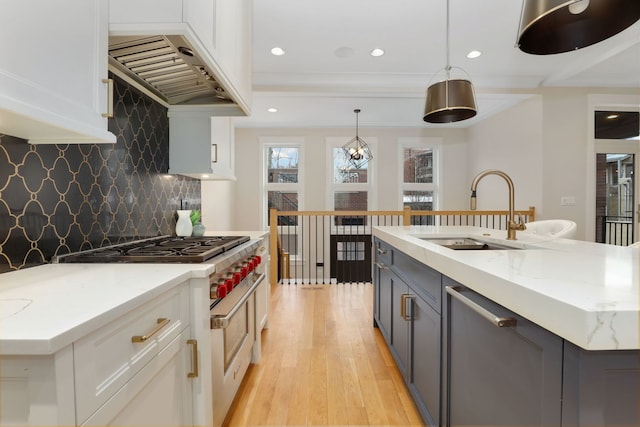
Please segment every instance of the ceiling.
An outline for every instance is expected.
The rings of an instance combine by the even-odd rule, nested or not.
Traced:
[[[422,120],[426,88],[435,76],[437,80],[446,64],[446,0],[253,0],[253,99],[251,116],[236,119],[237,127],[352,127],[355,123],[353,109],[360,108],[359,126],[404,127],[467,127],[520,102],[542,87],[568,86],[640,88],[640,21],[617,35],[592,46],[568,53],[541,56],[525,54],[515,47],[522,4],[522,0],[450,0],[450,64],[467,72],[476,90],[478,115],[470,120],[451,124],[428,124]],[[285,56],[274,56],[269,52],[275,45],[285,50]],[[471,49],[483,52],[479,58],[467,60],[466,55]],[[386,54],[376,58],[368,54],[374,48],[383,48]],[[271,107],[279,109],[274,114],[266,111]]]

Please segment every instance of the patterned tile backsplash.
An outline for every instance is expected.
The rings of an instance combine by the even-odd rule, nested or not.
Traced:
[[[175,211],[185,204],[185,208],[200,209],[200,181],[186,177],[167,175],[169,158],[169,125],[166,108],[138,92],[125,82],[115,77],[114,117],[109,120],[109,130],[117,136],[117,144],[81,145],[30,145],[25,140],[0,134],[0,273],[47,263],[56,255],[104,246],[140,237],[173,234],[175,229]]]

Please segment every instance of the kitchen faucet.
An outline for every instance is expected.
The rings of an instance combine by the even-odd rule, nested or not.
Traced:
[[[525,224],[519,219],[518,223],[515,222],[514,217],[515,216],[514,209],[514,184],[510,177],[505,173],[499,170],[486,170],[479,173],[473,180],[471,186],[471,203],[470,210],[476,210],[476,189],[478,184],[481,179],[488,175],[497,175],[503,178],[507,183],[509,191],[509,212],[507,234],[507,240],[517,240],[516,235],[516,230],[525,230],[526,228]]]

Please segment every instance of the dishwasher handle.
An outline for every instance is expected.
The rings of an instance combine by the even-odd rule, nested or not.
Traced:
[[[226,328],[229,324],[230,320],[235,314],[255,292],[255,290],[265,278],[265,274],[263,272],[246,293],[230,311],[229,313],[223,316],[211,316],[210,321],[210,329],[222,329]]]
[[[514,327],[517,323],[516,319],[511,317],[500,317],[492,313],[470,299],[461,294],[461,287],[453,286],[446,286],[445,288],[447,293],[472,310],[490,322],[497,327]]]

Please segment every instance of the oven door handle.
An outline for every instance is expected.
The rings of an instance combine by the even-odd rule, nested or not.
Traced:
[[[254,293],[255,290],[265,278],[265,274],[263,272],[256,280],[252,286],[235,306],[231,309],[229,313],[223,316],[219,315],[211,316],[210,321],[210,329],[222,329],[226,328],[229,324],[230,320],[235,314]]]

